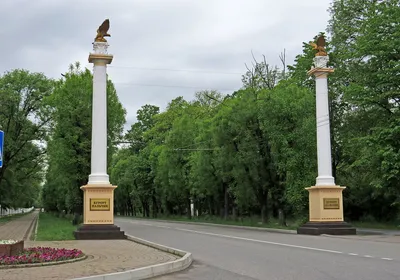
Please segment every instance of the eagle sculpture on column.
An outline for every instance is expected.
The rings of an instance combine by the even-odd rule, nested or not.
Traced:
[[[97,34],[95,38],[95,42],[107,42],[107,40],[103,37],[111,37],[111,35],[107,33],[109,29],[110,25],[109,19],[106,19],[99,27],[97,30]]]
[[[310,45],[314,48],[312,49],[319,51],[314,55],[317,56],[327,56],[327,51],[326,53],[325,46],[326,44],[325,39],[323,35],[322,35],[317,38],[316,43],[312,42],[310,42]]]

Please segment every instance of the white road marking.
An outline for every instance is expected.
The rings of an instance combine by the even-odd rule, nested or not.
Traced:
[[[182,231],[195,233],[200,234],[220,237],[234,239],[254,242],[274,245],[286,247],[296,248],[314,251],[318,251],[323,252],[339,254],[346,254],[343,252],[337,251],[318,248],[303,246],[296,245],[283,243],[274,242],[262,240],[247,238],[235,236],[219,234],[201,231],[192,230],[188,229],[181,228],[177,228],[166,226],[158,225],[147,223],[138,222],[130,221],[130,223],[134,224],[138,224],[162,228],[172,229]],[[358,256],[368,258],[375,258],[370,255],[360,255],[356,253],[346,253],[349,255],[354,256]],[[389,258],[380,258],[381,260],[392,261],[395,259]]]
[[[172,228],[168,226],[154,225],[153,226],[161,228],[165,228],[170,229]]]
[[[133,221],[129,222],[133,224],[138,224],[143,225],[156,227],[160,228],[164,228],[171,229],[171,227],[167,226],[156,225],[148,223],[132,222]]]
[[[235,236],[225,235],[212,233],[200,231],[191,230],[180,228],[175,228],[173,229],[189,232],[220,237],[227,238],[235,239],[254,242],[262,243],[267,244],[282,246],[286,247],[297,248],[315,251],[329,252],[330,253],[343,254],[343,252],[331,250],[317,248],[302,246],[289,244],[266,241],[248,238],[239,237]]]

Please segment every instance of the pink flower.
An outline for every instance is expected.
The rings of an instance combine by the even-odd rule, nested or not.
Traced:
[[[64,249],[66,248],[59,249],[47,247],[38,247],[34,248],[26,248],[21,254],[17,256],[7,257],[0,257],[0,265],[6,265],[19,264],[32,263],[53,262],[70,259],[78,258],[84,255],[83,254],[82,251],[77,249]]]

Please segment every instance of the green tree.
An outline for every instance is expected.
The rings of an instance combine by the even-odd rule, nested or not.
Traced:
[[[331,11],[332,17],[329,26],[329,30],[332,35],[332,43],[335,65],[338,70],[339,88],[343,102],[349,105],[345,113],[342,130],[343,156],[346,160],[341,163],[338,177],[347,180],[349,187],[349,200],[352,204],[350,208],[352,218],[358,218],[362,215],[371,215],[378,219],[394,219],[399,211],[399,191],[400,168],[398,164],[399,154],[398,136],[400,88],[399,75],[399,47],[396,41],[400,33],[400,24],[397,19],[400,15],[400,9],[396,0],[378,1],[343,0],[332,2]],[[370,199],[364,199],[366,190],[372,194]]]
[[[43,201],[48,210],[65,210],[69,213],[82,213],[82,192],[79,187],[86,184],[90,173],[90,169],[92,98],[92,74],[88,69],[80,70],[79,62],[71,66],[69,70],[58,82],[54,92],[47,100],[52,109],[52,129],[48,143],[48,171],[46,175],[46,182],[43,193]],[[108,127],[108,159],[110,163],[116,140],[119,138],[125,121],[125,111],[119,101],[113,83],[108,79],[107,88],[108,109],[107,113]]]
[[[6,73],[0,77],[0,127],[5,133],[5,139],[3,159],[3,168],[0,169],[0,204],[4,207],[18,207],[32,204],[39,194],[39,187],[43,179],[43,158],[45,151],[43,144],[48,132],[48,126],[51,118],[48,114],[48,109],[43,102],[43,99],[50,95],[53,89],[54,82],[41,73],[33,73],[26,70],[17,69]]]

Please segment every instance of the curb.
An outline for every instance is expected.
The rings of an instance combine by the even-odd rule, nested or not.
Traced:
[[[39,213],[37,213],[37,214],[32,220],[26,232],[23,237],[23,240],[27,241],[31,239],[30,238],[32,234],[33,229],[39,217]],[[36,211],[34,210],[32,211],[30,212],[32,212]]]
[[[261,227],[241,226],[231,225],[219,224],[200,222],[196,222],[176,221],[170,220],[150,219],[139,219],[131,218],[132,220],[141,221],[141,220],[146,221],[152,221],[170,223],[179,223],[184,224],[201,225],[212,226],[230,228],[238,229],[251,230],[255,230],[269,232],[275,233],[292,234],[297,234],[296,230],[285,229],[265,228]],[[120,218],[128,218],[129,220],[129,217],[124,217],[120,216]]]
[[[168,262],[126,271],[108,274],[91,276],[79,278],[75,278],[71,280],[136,280],[147,279],[176,272],[181,271],[187,268],[191,265],[193,261],[191,253],[180,250],[155,243],[126,234],[127,240],[135,242],[144,245],[166,252],[182,257],[177,260]]]
[[[322,236],[330,238],[342,239],[351,240],[359,240],[373,242],[378,242],[395,244],[399,244],[399,242],[395,242],[386,240],[384,238],[399,236],[397,235],[391,235],[393,236],[385,235],[375,235],[376,238],[372,239],[364,238],[362,236],[368,237],[373,235],[363,235],[353,236],[355,235],[350,236],[342,235],[343,236],[335,235],[331,235],[323,234],[325,235],[320,235]],[[383,239],[376,239],[378,238],[382,238]]]
[[[32,232],[30,238],[30,240],[36,241],[37,237],[38,228],[39,226],[39,216],[38,216],[35,226],[34,232]],[[33,234],[34,233],[34,236]]]

